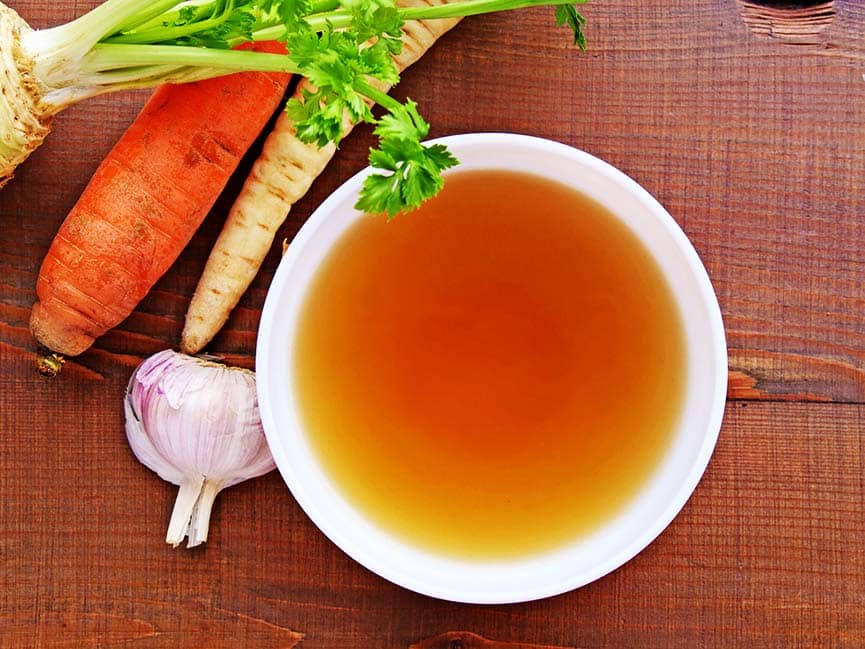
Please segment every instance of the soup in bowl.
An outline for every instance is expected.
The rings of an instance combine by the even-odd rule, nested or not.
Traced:
[[[316,210],[291,244],[276,273],[264,307],[256,357],[260,407],[269,445],[289,489],[315,524],[345,552],[376,573],[409,589],[448,600],[484,603],[523,601],[560,593],[585,584],[620,566],[654,539],[684,505],[706,467],[718,434],[726,395],[726,346],[718,302],[697,254],[671,216],[636,182],[593,156],[556,142],[512,134],[468,134],[441,139],[461,161],[446,177],[445,190],[417,211],[389,219],[360,213],[353,206],[367,170],[350,179]]]

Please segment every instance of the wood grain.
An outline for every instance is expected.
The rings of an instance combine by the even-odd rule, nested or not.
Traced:
[[[408,649],[575,649],[563,647],[554,647],[547,645],[528,644],[519,642],[502,642],[485,638],[474,633],[462,631],[452,631],[411,645]]]
[[[803,6],[787,3],[778,4],[770,2],[750,2],[746,0],[740,0],[740,8],[744,21],[755,34],[771,37],[785,42],[812,45],[822,43],[822,33],[832,22],[835,16],[834,1],[816,2]]]
[[[86,413],[58,397],[68,390],[48,392],[43,381],[14,385],[11,393],[26,407],[3,413],[3,430],[18,431],[0,447],[0,629],[0,647],[33,647],[61,627],[68,631],[65,646],[119,647],[132,638],[143,647],[275,647],[292,640],[291,631],[304,632],[303,649],[397,648],[455,630],[465,630],[502,642],[581,647],[731,647],[861,647],[865,641],[865,534],[862,438],[865,405],[742,402],[729,405],[716,453],[697,491],[671,526],[646,550],[616,572],[579,590],[539,602],[505,606],[456,605],[412,594],[363,570],[328,542],[303,515],[275,473],[224,491],[217,500],[208,544],[197,550],[171,549],[163,538],[175,491],[135,461],[126,446],[119,407]],[[49,402],[53,393],[57,421],[79,420],[50,434],[29,430],[29,407]],[[76,401],[94,403],[103,387],[84,382]],[[114,381],[107,393],[120,395],[123,386]]]
[[[127,321],[66,367],[59,380],[46,381],[34,371],[35,348],[26,328],[38,267],[54,233],[99,162],[136,113],[147,93],[124,93],[94,99],[57,116],[53,132],[0,196],[0,647],[290,647],[302,632],[304,649],[403,648],[449,632],[466,631],[498,642],[581,647],[865,647],[865,540],[863,442],[865,415],[865,87],[865,6],[857,0],[835,0],[834,15],[812,43],[794,43],[750,30],[737,0],[596,0],[587,5],[589,52],[578,55],[544,9],[464,20],[407,74],[395,94],[416,99],[438,135],[496,129],[550,137],[596,154],[624,170],[660,199],[690,237],[710,274],[723,309],[731,366],[730,401],[716,453],[697,491],[667,531],[627,565],[587,587],[546,600],[510,606],[467,606],[429,599],[385,582],[348,559],[312,526],[275,473],[227,490],[217,500],[207,545],[194,551],[171,549],[162,542],[175,491],[133,459],[123,435],[121,397],[132,368],[146,355],[177,344],[189,296],[250,159],[245,162],[186,251]],[[253,368],[257,320],[280,253],[277,246],[212,349],[232,362]],[[323,197],[365,164],[370,130],[357,128],[276,236],[289,240]],[[23,1],[12,4],[37,27],[62,22],[95,5],[94,0]]]

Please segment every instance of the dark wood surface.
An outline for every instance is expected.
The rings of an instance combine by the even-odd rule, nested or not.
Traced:
[[[612,574],[581,589],[547,600],[508,606],[462,606],[413,594],[376,577],[343,555],[309,523],[275,473],[229,489],[217,499],[208,544],[192,551],[169,548],[162,540],[176,490],[134,460],[124,437],[121,396],[132,369],[146,355],[177,344],[188,299],[242,174],[233,180],[189,248],[128,320],[67,366],[58,380],[46,380],[33,369],[36,350],[27,328],[37,269],[54,233],[98,163],[141,106],[145,93],[122,93],[90,100],[59,115],[49,138],[0,195],[0,647],[290,647],[304,634],[301,647],[335,649],[423,646],[556,647],[865,647],[865,526],[863,472],[865,372],[865,4],[841,0],[803,18],[735,0],[593,0],[588,6],[590,50],[583,56],[570,49],[566,33],[551,26],[548,9],[466,19],[407,74],[396,93],[419,100],[437,135],[480,130],[514,131],[553,138],[592,152],[626,171],[661,200],[692,239],[716,287],[725,320],[731,371],[726,417],[714,457],[698,489],[672,525],[644,552]],[[248,295],[209,350],[251,368],[260,309],[280,252],[275,248]],[[324,196],[364,165],[370,133],[362,128],[354,132],[279,233],[289,239]],[[66,21],[94,4],[91,0],[12,3],[36,27]]]

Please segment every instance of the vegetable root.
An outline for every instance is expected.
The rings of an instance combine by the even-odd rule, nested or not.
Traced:
[[[32,30],[15,11],[0,3],[0,72],[3,91],[0,103],[0,188],[10,180],[16,167],[28,157],[42,142],[50,130],[51,114],[41,103],[42,90],[38,81],[32,73],[33,62],[21,50],[21,35]]]
[[[286,219],[293,205],[304,196],[315,179],[323,170],[337,149],[332,142],[321,148],[314,144],[303,143],[297,136],[292,120],[284,112],[279,117],[230,212],[205,266],[187,312],[180,347],[187,354],[197,353],[207,345],[223,326],[243,294],[252,282],[272,245],[276,232]],[[436,40],[459,22],[459,18],[432,20],[410,20],[403,25],[402,50],[394,58],[400,72],[414,63],[433,45]],[[444,4],[441,0],[409,0],[398,4],[402,6],[422,7]],[[294,95],[298,97],[310,84],[304,79]],[[347,123],[346,132],[353,126]]]
[[[30,329],[37,341],[54,352],[74,357],[87,349],[96,338],[125,319],[179,255],[215,201],[240,160],[282,100],[289,79],[287,74],[247,72],[190,84],[160,86],[94,174],[88,186],[60,228],[41,267],[36,287],[38,299],[31,314]],[[254,48],[273,52],[284,51],[282,44],[262,43]]]

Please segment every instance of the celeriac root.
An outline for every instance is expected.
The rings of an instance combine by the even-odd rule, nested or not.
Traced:
[[[52,114],[41,102],[42,90],[33,72],[33,62],[21,47],[22,34],[31,30],[27,23],[13,10],[0,2],[0,142],[0,188],[10,180],[15,170],[42,142],[48,133]]]
[[[332,143],[320,149],[316,144],[306,144],[297,139],[293,123],[284,112],[278,119],[228,216],[221,233],[212,250],[187,311],[180,347],[187,354],[197,354],[219,331],[256,275],[272,244],[276,232],[286,219],[292,206],[305,195],[312,183],[334,155],[336,148]],[[403,27],[403,49],[394,59],[401,72],[418,60],[440,37],[459,22],[459,18],[449,19],[407,21]],[[399,6],[429,6],[445,3],[440,0],[400,0]],[[303,79],[296,92],[297,97],[307,83]]]

